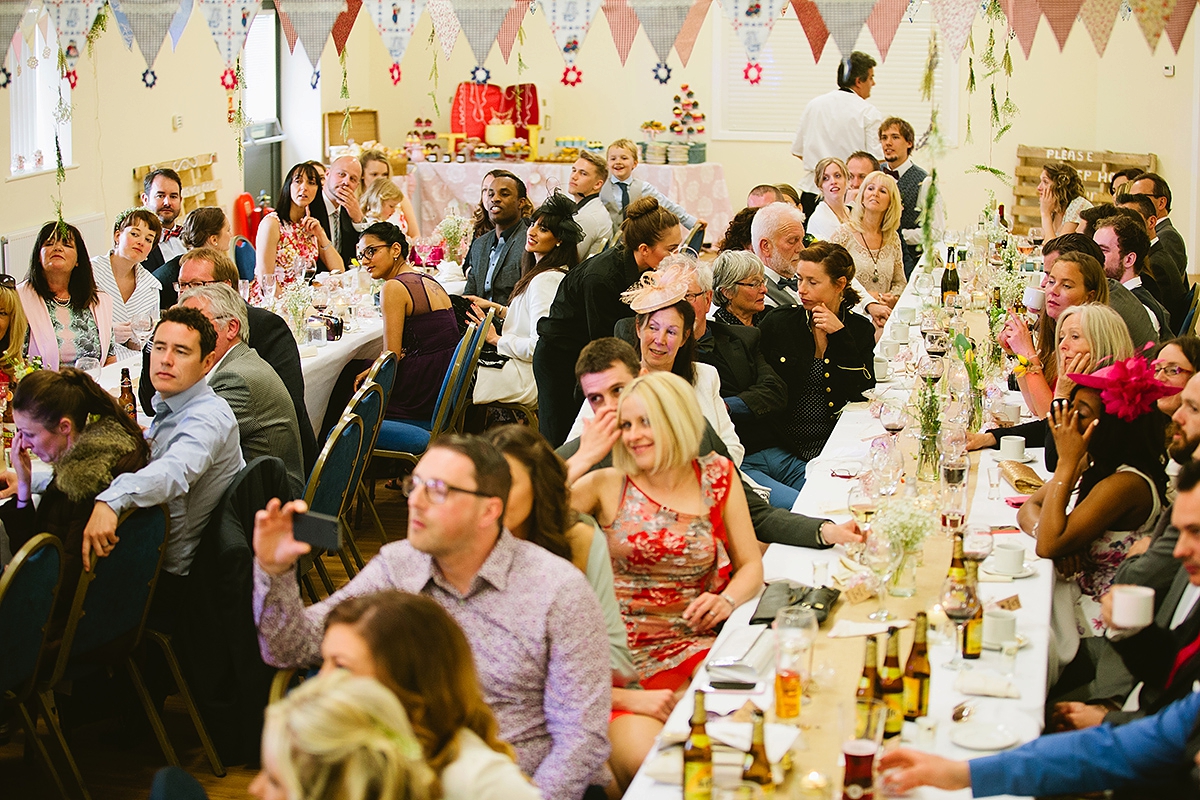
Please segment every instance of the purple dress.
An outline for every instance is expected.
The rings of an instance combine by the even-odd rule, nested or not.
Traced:
[[[412,311],[405,321],[403,335],[403,357],[399,362],[397,374],[386,415],[388,419],[429,420],[432,416],[439,391],[461,337],[453,309],[431,310],[423,281],[437,282],[431,278],[410,271],[394,277],[406,288],[412,299]]]

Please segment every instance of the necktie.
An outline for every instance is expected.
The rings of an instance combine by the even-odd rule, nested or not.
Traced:
[[[629,191],[627,182],[619,181],[618,185],[621,191],[621,210],[623,215],[630,201]]]
[[[889,166],[885,165],[881,165],[881,171],[885,174],[890,176],[898,180],[900,176],[899,172]]]
[[[341,253],[340,207],[335,207],[329,217],[331,240],[332,245],[335,251]]]
[[[784,278],[780,277],[776,284],[782,288],[789,288],[794,291],[798,291],[798,279],[794,277],[792,278]]]
[[[165,228],[162,231],[162,242],[167,242],[174,238],[180,237],[182,230],[182,226],[175,226],[169,229]]]
[[[1178,671],[1200,651],[1200,636],[1199,636],[1189,644],[1181,649],[1177,655],[1171,671],[1168,677],[1166,685],[1170,687],[1174,680]]]

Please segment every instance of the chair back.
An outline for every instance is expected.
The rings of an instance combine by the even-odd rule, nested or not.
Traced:
[[[700,253],[703,247],[704,239],[706,228],[706,223],[702,222],[698,222],[695,228],[682,238],[687,246],[696,253]]]
[[[358,486],[370,456],[375,447],[386,406],[385,393],[381,386],[368,378],[352,398],[344,414],[356,414],[362,419],[363,433],[358,455],[355,460],[349,486],[349,491],[351,500]]]
[[[1198,297],[1197,285],[1193,285],[1189,290],[1186,302],[1188,310],[1178,330],[1178,336],[1189,336],[1193,334],[1196,326],[1196,321]]]
[[[472,322],[456,347],[450,366],[445,375],[435,404],[430,426],[431,439],[449,428],[453,420],[454,401],[464,365],[478,329]]]
[[[461,432],[462,426],[481,352],[486,341],[486,332],[492,327],[495,309],[488,311],[483,321],[476,329],[462,368],[457,378],[456,389],[451,416],[446,429]]]
[[[48,686],[54,687],[62,678],[70,660],[93,652],[119,639],[127,639],[131,648],[140,641],[161,566],[169,527],[169,517],[163,505],[132,510],[121,519],[116,530],[119,542],[107,557],[93,558],[92,571],[82,572],[75,593],[54,672]]]
[[[247,280],[253,280],[255,271],[256,259],[256,252],[252,243],[243,236],[239,236],[234,239],[233,250],[234,260],[238,270],[240,279]]]
[[[341,517],[350,496],[351,480],[355,471],[364,435],[363,419],[356,414],[348,413],[341,418],[328,437],[307,484],[304,499],[312,511],[336,517]]]
[[[398,367],[399,358],[393,351],[385,350],[375,361],[368,372],[366,380],[378,384],[383,392],[383,407],[387,408],[390,402],[390,397],[393,390]]]
[[[33,537],[22,546],[0,577],[0,639],[6,653],[0,661],[0,697],[10,693],[20,700],[32,684],[45,644],[46,633],[61,582],[63,557],[62,544],[57,537],[44,533]]]
[[[253,196],[249,193],[245,192],[236,197],[233,203],[233,212],[231,216],[232,231],[235,236],[242,237],[250,237],[250,219],[255,207]]]

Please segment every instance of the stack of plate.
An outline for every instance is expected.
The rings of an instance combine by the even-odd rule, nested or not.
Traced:
[[[646,145],[646,163],[654,165],[660,165],[668,163],[668,153],[671,147],[674,147],[661,142],[648,142]]]
[[[685,165],[689,163],[690,145],[685,143],[683,144],[672,144],[667,147],[667,163],[673,165]]]

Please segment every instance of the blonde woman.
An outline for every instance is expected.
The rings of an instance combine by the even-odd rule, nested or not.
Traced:
[[[848,167],[841,159],[830,157],[819,160],[814,173],[822,199],[818,204],[807,222],[806,231],[817,239],[828,240],[839,226],[849,221],[850,210],[845,203],[849,177]]]
[[[860,188],[859,199],[847,222],[839,227],[829,238],[830,242],[843,245],[852,256],[858,281],[874,299],[890,308],[894,307],[906,283],[899,230],[902,210],[902,200],[895,179],[881,172],[872,172],[864,180]]]
[[[372,678],[352,676],[348,671],[340,670],[308,680],[280,701],[267,708],[262,741],[262,767],[248,789],[258,800],[429,800],[437,796],[434,792],[435,777],[423,759],[421,744],[414,735],[403,706],[393,693]]]
[[[24,361],[24,347],[29,328],[16,287],[15,279],[9,275],[0,275],[0,370],[9,376],[10,380],[15,377],[11,371]]]
[[[360,184],[363,194],[360,200],[366,205],[366,193],[380,178],[386,179],[399,192],[396,208],[400,211],[395,222],[412,241],[420,237],[418,217],[411,202],[391,179],[391,165],[385,154],[378,150],[366,150],[359,156],[363,178]],[[387,221],[392,219],[392,212],[370,221]]]
[[[1042,226],[1046,240],[1077,231],[1081,218],[1080,213],[1093,205],[1085,196],[1085,187],[1079,174],[1071,165],[1063,163],[1049,163],[1043,167],[1037,187]]]

